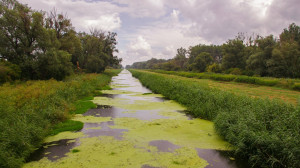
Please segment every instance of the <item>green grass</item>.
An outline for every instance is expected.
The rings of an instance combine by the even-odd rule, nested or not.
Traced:
[[[75,106],[76,110],[75,111],[71,111],[72,114],[82,114],[86,112],[88,110],[92,108],[96,108],[97,106],[91,101],[90,101],[91,99],[86,100],[84,99],[80,100],[79,100],[75,102]]]
[[[148,71],[166,74],[173,75],[181,76],[191,78],[206,79],[210,79],[218,81],[228,81],[226,82],[232,81],[240,83],[245,83],[258,85],[267,86],[274,86],[288,89],[292,90],[296,90],[300,91],[300,87],[298,85],[300,82],[300,80],[298,79],[277,78],[265,77],[256,77],[241,75],[224,74],[212,73],[196,73],[190,72],[174,71],[154,70],[148,70]]]
[[[79,100],[89,96],[93,96],[93,92],[98,88],[101,88],[107,85],[110,81],[112,76],[118,74],[121,70],[109,70],[102,74],[83,74],[71,76],[62,81],[51,80],[43,81],[29,81],[18,84],[5,84],[0,87],[0,167],[4,167],[8,168],[21,167],[27,157],[37,148],[41,146],[44,138],[51,133],[53,127],[57,124],[62,123],[61,125],[56,127],[63,129],[65,120],[70,129],[80,129],[75,125],[79,125],[67,121],[72,116],[70,112],[75,109],[76,103],[80,110],[87,106],[77,102]]]
[[[53,128],[49,135],[55,135],[61,132],[68,131],[78,131],[82,129],[84,124],[85,123],[79,122],[81,121],[66,120],[66,121],[59,123],[53,127]]]
[[[247,159],[252,167],[272,167],[276,168],[287,167],[298,167],[300,163],[300,107],[277,100],[273,100],[257,98],[252,98],[248,96],[233,94],[233,93],[210,87],[206,84],[202,84],[196,80],[187,80],[187,78],[179,78],[175,76],[161,74],[143,71],[130,70],[134,76],[138,78],[144,85],[156,93],[160,93],[169,99],[175,100],[180,103],[186,106],[193,116],[214,121],[217,133],[234,146],[234,153],[236,158]]]

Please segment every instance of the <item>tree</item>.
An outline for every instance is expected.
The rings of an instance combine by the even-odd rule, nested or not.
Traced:
[[[284,77],[299,78],[300,76],[300,55],[299,46],[297,42],[283,42],[277,47],[273,50],[271,59],[267,60],[268,71],[271,76],[278,77]]]
[[[232,68],[246,69],[245,68],[247,56],[247,55],[245,52],[245,45],[244,45],[242,40],[236,39],[232,40],[230,40],[225,44],[223,44],[223,53],[222,68],[226,70]]]
[[[23,78],[31,78],[34,73],[35,75],[35,65],[37,59],[37,55],[43,51],[39,44],[42,40],[43,42],[46,35],[46,31],[43,26],[43,14],[39,12],[33,11],[28,7],[19,3],[14,0],[6,0],[1,3],[0,14],[0,39],[1,37],[0,46],[0,57],[12,63],[20,66],[22,73]]]
[[[185,68],[185,64],[186,64],[188,59],[186,58],[187,52],[187,50],[181,47],[182,48],[177,49],[177,53],[175,57],[174,58],[174,65],[175,63],[177,67],[178,66],[180,70],[183,70]]]
[[[203,52],[199,54],[196,58],[193,64],[191,64],[191,67],[193,71],[205,72],[204,71],[206,70],[207,66],[211,65],[213,62],[213,58],[210,54],[206,52]]]
[[[255,52],[248,58],[246,62],[247,64],[247,69],[251,70],[255,73],[254,74],[262,76],[266,76],[269,74],[268,71],[267,62],[272,56],[273,49],[274,49],[277,43],[275,37],[274,39],[273,35],[272,35],[265,37],[266,38],[262,37],[258,38],[255,43],[256,43],[257,47]]]

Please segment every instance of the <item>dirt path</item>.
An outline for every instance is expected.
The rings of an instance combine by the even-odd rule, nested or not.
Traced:
[[[56,167],[93,167],[116,168],[149,168],[154,167],[187,168],[185,167],[197,168],[211,167],[218,168],[234,168],[238,167],[235,162],[224,155],[222,151],[229,149],[229,145],[217,136],[213,128],[213,123],[209,121],[198,119],[192,119],[184,114],[184,107],[173,101],[165,100],[162,95],[150,93],[152,92],[141,85],[139,81],[131,76],[130,72],[124,70],[116,77],[114,77],[111,84],[112,90],[103,91],[104,94],[100,97],[95,97],[93,101],[98,105],[98,108],[89,110],[84,115],[76,115],[74,119],[85,123],[84,128],[79,132],[64,132],[52,137],[48,137],[45,141],[44,147],[37,152],[32,162],[27,163],[24,167],[28,168],[37,167],[51,168]]]

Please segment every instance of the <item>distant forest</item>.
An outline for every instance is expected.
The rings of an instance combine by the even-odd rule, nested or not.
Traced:
[[[283,77],[294,78],[300,78],[300,27],[293,23],[288,26],[290,27],[283,30],[278,39],[271,35],[264,37],[258,35],[249,37],[242,33],[239,33],[235,39],[232,39],[221,45],[209,45],[201,44],[189,47],[189,49],[179,48],[176,55],[173,59],[166,60],[153,58],[150,60],[143,62],[136,62],[131,65],[126,66],[127,69],[131,68],[138,69],[159,69],[171,71],[186,71],[203,72],[224,73],[240,75],[257,76]]]
[[[69,18],[64,13],[58,13],[55,8],[49,13],[33,10],[26,5],[24,5],[15,0],[1,0],[0,5],[0,83],[12,81],[12,80],[47,79],[53,78],[59,80],[61,80],[77,71],[82,71],[96,73],[103,72],[107,66],[120,68],[121,59],[117,58],[114,53],[119,51],[116,48],[116,33],[112,32],[106,32],[96,29],[92,29],[89,33],[81,32],[76,32]]]

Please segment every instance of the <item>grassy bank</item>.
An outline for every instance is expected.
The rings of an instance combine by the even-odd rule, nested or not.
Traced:
[[[202,85],[192,80],[179,78],[172,76],[150,72],[131,70],[134,76],[138,78],[145,86],[150,88],[154,92],[162,94],[168,98],[175,100],[186,106],[192,115],[214,121],[217,132],[233,145],[236,157],[240,158],[247,159],[253,167],[298,167],[300,163],[300,108],[280,101],[255,98],[251,98],[247,96],[236,95],[232,93],[216,89],[211,88],[206,85]]]
[[[227,82],[231,81],[241,83],[245,83],[258,85],[267,86],[273,86],[290,89],[292,90],[296,90],[300,91],[300,80],[298,79],[287,79],[281,78],[261,77],[255,77],[240,75],[225,74],[209,73],[195,73],[191,72],[175,71],[154,70],[149,70],[149,71],[154,72],[166,74],[175,75],[191,78],[206,79],[210,79],[218,81],[227,81]]]
[[[63,128],[64,126],[71,127],[78,124],[71,121],[62,123],[66,125],[55,125],[70,118],[70,112],[76,110],[76,101],[87,96],[92,96],[95,92],[95,90],[100,89],[108,83],[113,75],[115,75],[121,71],[119,70],[109,70],[102,74],[85,74],[73,76],[61,82],[55,80],[41,81],[28,81],[24,83],[12,85],[10,84],[5,84],[0,87],[0,140],[0,167],[20,167],[33,150],[40,146],[46,135],[55,133],[52,128]]]

